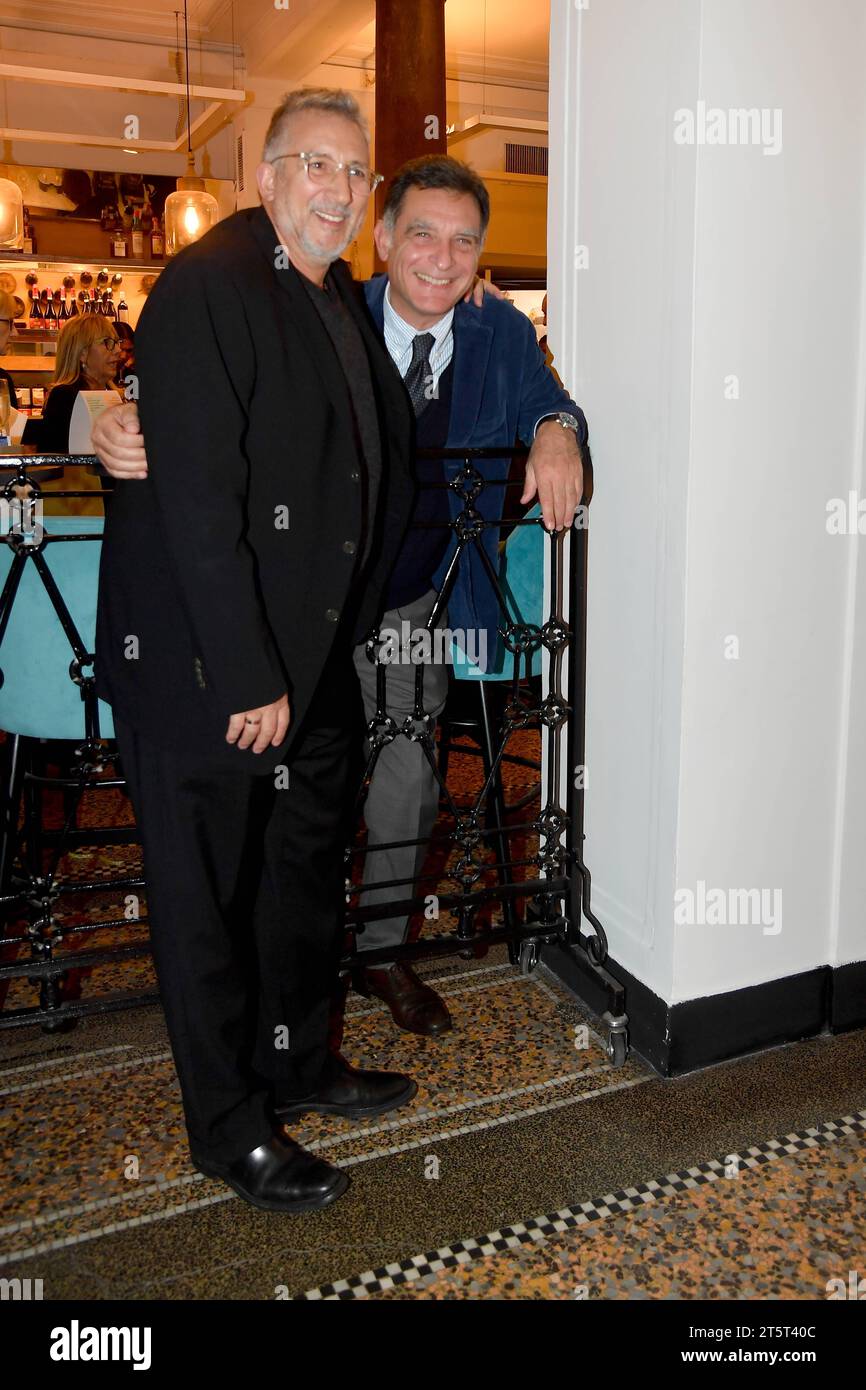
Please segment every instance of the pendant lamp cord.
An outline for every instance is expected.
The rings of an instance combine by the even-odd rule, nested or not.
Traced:
[[[188,154],[191,155],[191,127],[190,104],[189,59],[188,18],[188,0],[184,0],[184,22],[185,44],[185,65],[187,132],[188,140]]]

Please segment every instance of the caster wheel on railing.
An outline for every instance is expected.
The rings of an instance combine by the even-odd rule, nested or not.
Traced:
[[[627,1058],[628,1050],[627,1035],[625,1032],[614,1032],[609,1035],[606,1051],[613,1068],[623,1067]]]
[[[539,954],[538,942],[532,938],[521,942],[518,954],[518,962],[521,975],[526,976],[532,973],[538,964]]]

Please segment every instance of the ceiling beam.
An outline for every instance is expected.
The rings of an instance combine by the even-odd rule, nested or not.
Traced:
[[[98,4],[91,0],[65,0],[61,8],[52,0],[4,0],[2,27],[10,31],[20,30],[108,42],[132,42],[155,45],[174,44],[176,29],[175,9],[182,11],[182,0],[176,0],[171,9],[152,9],[140,4],[134,7],[124,7],[114,3]],[[211,20],[197,13],[189,16],[190,39],[198,47],[207,45]],[[218,0],[210,6],[211,12],[217,8]]]
[[[134,141],[118,137],[102,136],[68,131],[62,132],[26,129],[0,128],[0,139],[34,143],[54,143],[116,149],[137,152],[157,152],[171,154],[185,153],[187,146],[186,130],[176,139],[163,141],[157,140],[142,140]],[[192,128],[192,145],[195,150],[205,143],[231,117],[221,108],[215,106],[208,109]],[[207,125],[202,128],[207,117]]]
[[[448,137],[450,142],[455,142],[483,128],[523,130],[530,132],[547,133],[549,129],[549,121],[526,117],[510,117],[481,113],[467,118],[458,126],[448,128]]]
[[[134,93],[185,100],[187,95],[186,84],[94,73],[0,63],[0,78],[111,93]],[[0,138],[31,143],[53,143],[145,152],[180,153],[186,148],[187,133],[184,127],[173,140],[137,139],[97,135],[83,132],[55,132],[43,130],[0,128]],[[205,101],[205,108],[190,122],[190,140],[194,150],[200,147],[233,118],[234,113],[250,103],[252,96],[244,90],[191,84],[189,90],[190,98]]]
[[[109,74],[87,73],[69,69],[41,68],[12,64],[0,63],[0,77],[27,83],[42,83],[79,88],[117,92],[135,92],[152,95],[186,98],[187,92],[186,84],[118,76]],[[190,84],[189,95],[193,98],[245,105],[246,95],[243,89],[210,87]]]

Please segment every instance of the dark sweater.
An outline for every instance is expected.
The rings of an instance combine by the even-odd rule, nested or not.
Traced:
[[[299,272],[299,278],[321,318],[340,364],[349,390],[358,454],[366,465],[364,482],[364,540],[361,550],[359,569],[366,563],[374,542],[374,528],[371,523],[376,514],[382,471],[380,434],[376,402],[367,355],[359,328],[340,298],[329,271],[325,278],[325,289],[320,288]]]
[[[36,446],[41,453],[68,453],[70,423],[72,413],[79,391],[87,388],[85,379],[80,376],[76,382],[53,386],[47,394],[41,420],[28,420],[22,438],[22,443]]]
[[[386,596],[386,609],[393,609],[407,605],[430,591],[433,586],[433,577],[441,562],[450,539],[451,532],[446,524],[415,530],[415,523],[446,523],[451,519],[447,491],[443,486],[433,487],[424,484],[444,484],[446,477],[442,459],[417,460],[417,478],[421,486],[412,518],[412,525],[407,533],[390,578]],[[416,421],[415,445],[418,450],[445,447],[449,431],[452,395],[454,357],[439,377],[438,392]]]

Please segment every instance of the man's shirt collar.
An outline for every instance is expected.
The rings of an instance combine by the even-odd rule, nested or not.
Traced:
[[[451,333],[454,316],[454,306],[436,323],[427,329],[420,330],[407,323],[396,311],[391,303],[390,283],[386,286],[383,303],[383,314],[386,337],[392,350],[392,356],[401,355],[411,348],[413,337],[422,332],[430,332],[435,340],[430,359],[439,355],[447,337]],[[396,355],[394,349],[398,349]]]

